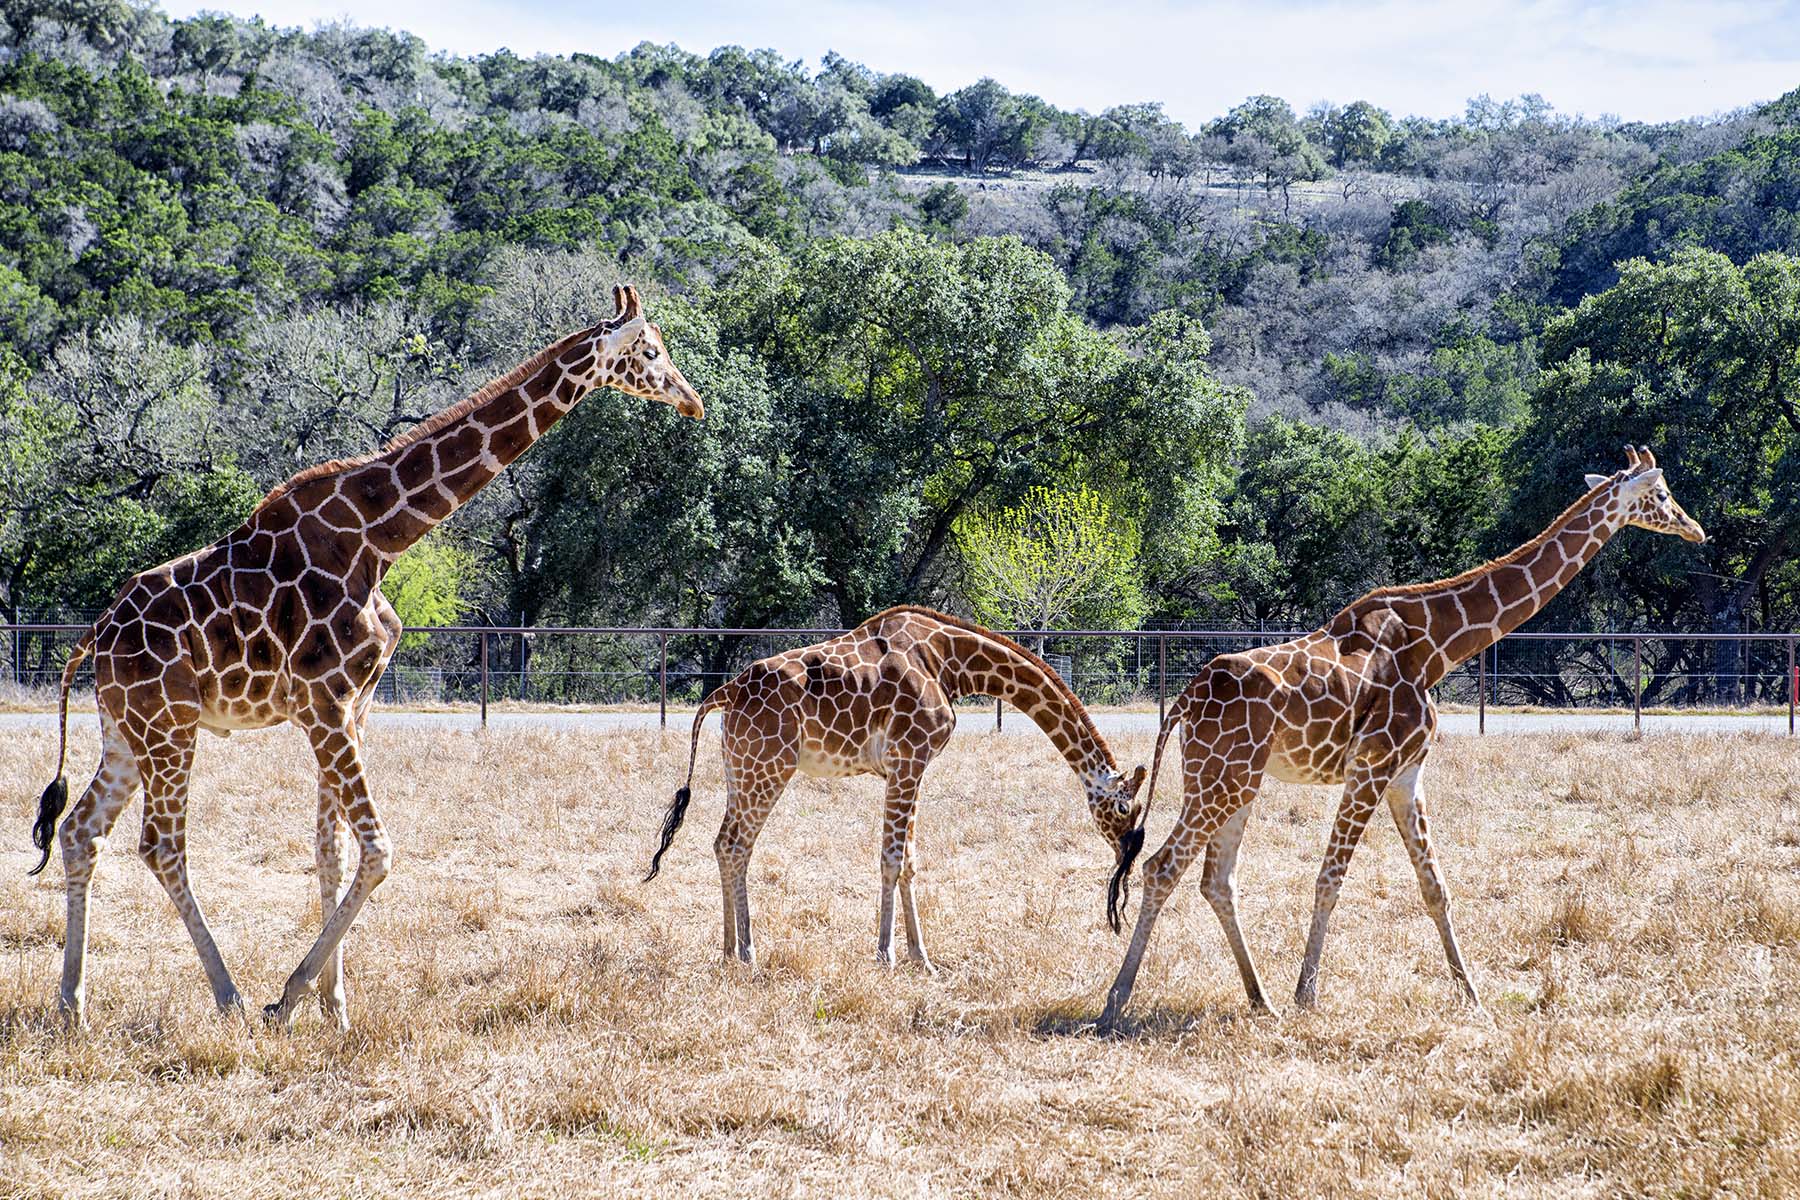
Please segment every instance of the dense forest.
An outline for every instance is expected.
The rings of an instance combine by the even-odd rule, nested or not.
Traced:
[[[309,32],[213,15],[182,21],[118,0],[21,0],[0,26],[0,616],[74,614],[102,607],[128,572],[190,549],[235,524],[266,489],[305,464],[371,448],[554,338],[605,315],[614,282],[635,281],[709,413],[699,425],[611,392],[592,397],[517,467],[398,566],[388,588],[411,620],[763,625],[849,623],[892,601],[923,601],[1005,623],[1308,625],[1373,584],[1452,574],[1530,535],[1636,441],[1654,446],[1680,499],[1714,536],[1705,547],[1627,534],[1539,622],[1555,628],[1792,629],[1800,615],[1800,489],[1800,91],[1750,111],[1655,126],[1563,115],[1538,96],[1472,99],[1459,120],[1397,116],[1364,99],[1300,113],[1278,97],[1253,96],[1199,129],[1181,126],[1152,101],[1071,113],[987,78],[948,94],[829,55],[816,71],[772,51],[643,45],[615,57],[446,56],[408,33],[331,24]]]

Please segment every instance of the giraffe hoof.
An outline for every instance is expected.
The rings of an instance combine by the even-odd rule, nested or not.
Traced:
[[[215,998],[219,1015],[226,1018],[236,1017],[241,1018],[245,1016],[245,1005],[241,997],[236,991]]]
[[[263,1019],[266,1027],[283,1031],[290,1029],[292,1020],[291,1009],[284,1001],[266,1005],[263,1010]]]

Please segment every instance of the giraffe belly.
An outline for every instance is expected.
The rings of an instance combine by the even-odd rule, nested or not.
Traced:
[[[273,727],[286,721],[286,715],[275,710],[272,705],[237,702],[203,710],[198,724],[210,731],[225,734],[235,730],[249,730]]]
[[[803,746],[797,761],[797,770],[810,777],[821,778],[838,778],[878,772],[878,767],[869,763],[861,754],[811,749]]]
[[[802,738],[796,766],[800,772],[815,778],[837,778],[869,773],[882,773],[882,759],[886,749],[886,737],[880,732],[873,732],[861,742],[847,742],[825,730],[812,729]]]

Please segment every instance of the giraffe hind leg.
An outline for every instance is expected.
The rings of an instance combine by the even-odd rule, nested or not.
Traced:
[[[127,804],[140,789],[139,772],[132,753],[109,713],[102,708],[102,759],[96,775],[63,822],[58,836],[65,874],[67,913],[62,977],[58,1004],[72,1025],[81,1025],[85,1015],[85,974],[90,886],[101,846]]]
[[[748,865],[756,838],[774,805],[793,773],[793,764],[761,764],[748,769],[734,769],[728,765],[726,811],[715,844],[715,854],[719,863],[724,904],[724,959],[728,962],[733,958],[752,967],[756,965],[747,888]]]
[[[1221,826],[1208,845],[1201,883],[1202,890],[1219,921],[1237,965],[1252,1009],[1268,1011],[1269,1007],[1258,972],[1242,932],[1236,909],[1236,864],[1241,841],[1251,808],[1247,803]]]
[[[218,1007],[225,1012],[241,1010],[242,1000],[219,951],[203,911],[191,887],[187,866],[186,809],[197,728],[193,723],[155,730],[156,741],[140,737],[136,755],[145,790],[145,813],[138,854],[160,882],[186,925],[209,981]]]

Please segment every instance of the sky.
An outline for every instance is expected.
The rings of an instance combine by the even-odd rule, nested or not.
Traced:
[[[1096,0],[874,2],[870,0],[681,0],[603,4],[569,0],[383,0],[377,17],[351,14],[344,0],[163,0],[171,16],[222,10],[288,27],[342,19],[409,30],[437,49],[472,55],[506,47],[519,54],[585,52],[610,58],[647,39],[702,53],[724,44],[770,49],[814,65],[828,49],[878,70],[916,74],[942,93],[991,75],[1013,91],[1034,93],[1060,106],[1095,111],[1120,103],[1160,99],[1171,116],[1197,127],[1254,93],[1276,93],[1303,111],[1316,101],[1370,100],[1399,115],[1454,116],[1478,93],[1502,98],[1540,92],[1561,112],[1652,121],[1723,112],[1800,88],[1800,0],[1721,0],[1717,3],[1601,0],[1373,0],[1369,2]]]

